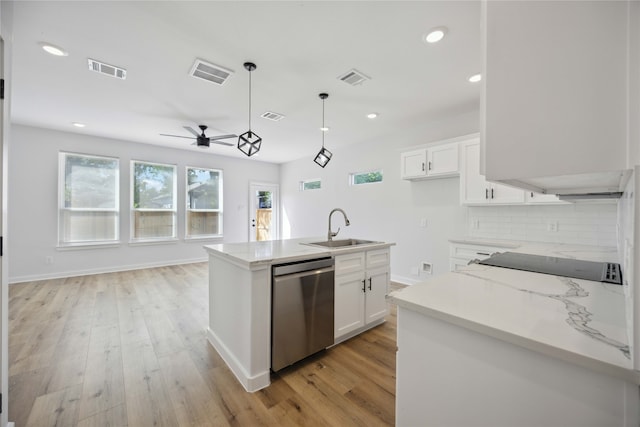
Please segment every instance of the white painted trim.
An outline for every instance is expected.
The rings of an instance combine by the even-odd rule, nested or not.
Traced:
[[[210,328],[207,328],[207,338],[210,343],[229,367],[246,391],[250,392],[254,392],[264,388],[270,385],[270,371],[263,372],[253,377],[250,377],[241,364],[229,350],[227,347]]]
[[[9,277],[9,284],[14,284],[33,281],[55,279],[105,273],[109,273],[149,268],[188,264],[205,262],[209,259],[206,257],[203,258],[154,262],[138,264],[134,264],[123,266],[70,271],[47,274],[30,275],[14,277]]]

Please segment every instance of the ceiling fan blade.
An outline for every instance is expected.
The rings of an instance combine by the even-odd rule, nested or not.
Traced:
[[[229,146],[234,146],[235,144],[236,143],[231,143],[227,142],[217,141],[212,139],[209,143],[222,145]]]
[[[197,137],[201,136],[200,135],[199,133],[190,127],[188,126],[184,126],[183,128],[191,133]]]
[[[210,141],[214,141],[224,139],[232,138],[236,138],[238,136],[234,134],[228,134],[226,135],[221,135],[217,136],[209,137]]]
[[[190,139],[196,139],[196,138],[184,136],[178,135],[164,134],[160,134],[158,135],[165,136],[174,137]]]

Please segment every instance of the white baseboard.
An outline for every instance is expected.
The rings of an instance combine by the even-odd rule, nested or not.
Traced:
[[[149,268],[188,264],[205,262],[209,259],[206,257],[202,258],[166,261],[127,265],[123,266],[110,267],[62,272],[43,274],[9,277],[9,284],[13,284],[34,281],[56,279],[89,275],[135,270]]]
[[[270,371],[263,372],[253,377],[249,376],[249,375],[241,364],[228,348],[209,327],[207,330],[207,338],[209,342],[219,354],[247,392],[254,392],[264,388],[270,385]]]

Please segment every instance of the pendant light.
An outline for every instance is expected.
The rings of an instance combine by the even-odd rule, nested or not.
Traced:
[[[329,95],[326,93],[320,93],[319,96],[322,101],[322,147],[313,161],[323,168],[327,165],[330,160],[332,156],[332,153],[324,147],[324,134],[329,129],[325,127],[325,113],[324,106],[325,100]]]
[[[249,71],[249,130],[239,136],[237,148],[249,157],[258,152],[261,146],[262,138],[260,137],[251,130],[251,72],[255,70],[257,67],[253,62],[246,62],[243,64],[245,69]]]

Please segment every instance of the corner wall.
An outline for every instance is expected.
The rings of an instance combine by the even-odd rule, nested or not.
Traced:
[[[279,165],[190,151],[165,148],[150,145],[18,125],[12,125],[11,130],[11,149],[9,155],[9,202],[8,219],[11,226],[7,250],[11,254],[9,266],[9,279],[10,283],[56,277],[62,277],[207,260],[203,245],[222,242],[219,240],[184,240],[184,209],[178,209],[177,222],[178,242],[150,244],[129,244],[130,160],[140,160],[177,165],[178,207],[185,198],[185,166],[216,168],[224,171],[224,242],[248,241],[248,206],[250,181],[279,183]],[[58,188],[58,151],[65,151],[116,157],[120,159],[120,233],[121,243],[119,247],[57,250]],[[46,257],[53,257],[53,264],[45,264]]]

